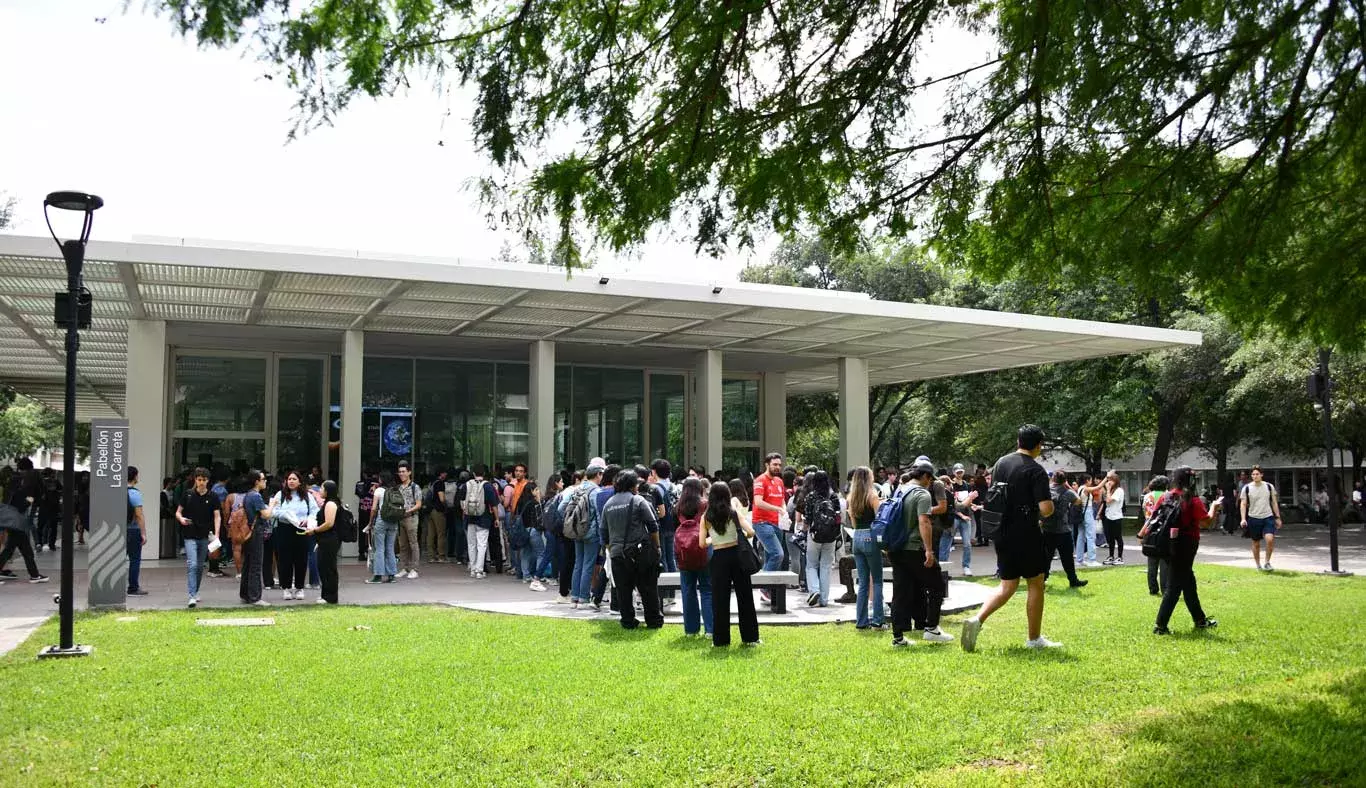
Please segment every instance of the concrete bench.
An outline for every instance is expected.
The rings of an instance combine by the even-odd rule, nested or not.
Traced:
[[[797,584],[798,579],[797,574],[790,571],[760,571],[751,576],[751,582],[754,587],[768,590],[772,601],[771,612],[781,614],[786,613],[786,594],[789,585]],[[677,572],[664,572],[659,575],[658,585],[661,590],[668,589],[676,589],[681,587],[681,574]]]

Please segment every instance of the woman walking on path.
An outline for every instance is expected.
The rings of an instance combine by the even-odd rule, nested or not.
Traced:
[[[753,528],[731,507],[732,489],[725,482],[715,482],[709,491],[706,511],[699,534],[699,546],[707,547],[709,538],[712,554],[709,565],[713,614],[713,646],[728,647],[731,641],[730,624],[730,598],[733,590],[737,602],[738,622],[742,644],[746,646],[755,646],[760,643],[758,625],[750,576],[741,566],[736,548],[740,531],[744,532],[746,538],[754,538]]]
[[[882,549],[871,528],[881,501],[876,493],[871,470],[865,466],[859,466],[853,471],[848,499],[848,508],[853,525],[853,548],[857,573],[856,610],[856,628],[860,630],[871,628],[879,630],[885,629],[884,618]]]

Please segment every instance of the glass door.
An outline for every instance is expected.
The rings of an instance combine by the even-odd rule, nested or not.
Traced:
[[[327,457],[325,438],[329,433],[327,398],[327,359],[323,357],[281,357],[276,358],[275,435],[272,471],[280,472],[297,470],[306,475],[315,473],[324,479],[329,471],[325,466]]]
[[[689,458],[686,445],[687,405],[687,383],[685,374],[650,373],[648,381],[648,453],[651,460],[659,458],[667,459],[676,468],[685,467]]]

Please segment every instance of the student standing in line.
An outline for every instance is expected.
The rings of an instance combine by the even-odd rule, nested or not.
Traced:
[[[1104,564],[1115,566],[1124,564],[1124,546],[1122,529],[1126,499],[1126,494],[1116,471],[1110,470],[1106,477],[1102,488],[1103,506],[1103,529],[1109,550],[1109,558]]]
[[[401,538],[399,539],[402,558],[408,568],[406,573],[400,568],[399,577],[410,579],[419,579],[417,568],[420,562],[420,543],[418,527],[423,498],[421,488],[413,481],[411,467],[406,460],[398,464],[398,489],[403,501],[403,515],[399,523]]]
[[[932,643],[952,642],[953,637],[939,628],[942,605],[947,589],[938,559],[933,518],[934,501],[930,488],[935,482],[933,465],[925,460],[914,464],[909,472],[910,479],[901,512],[907,537],[904,545],[899,549],[888,551],[893,570],[893,647],[907,647],[911,643],[903,636],[908,632],[923,630],[923,640]]]
[[[1054,507],[1049,488],[1049,477],[1035,459],[1042,453],[1044,434],[1039,427],[1028,423],[1018,429],[1018,450],[999,459],[992,472],[992,480],[1008,484],[1007,505],[997,543],[998,568],[1001,584],[995,595],[988,599],[978,613],[965,621],[961,643],[964,651],[973,652],[983,623],[1013,597],[1022,577],[1027,581],[1028,595],[1026,606],[1028,637],[1025,646],[1032,649],[1056,648],[1063,645],[1045,638],[1041,632],[1045,592],[1044,574],[1048,567],[1039,520],[1053,515]]]
[[[634,629],[639,626],[631,594],[639,590],[647,628],[661,628],[664,622],[658,594],[659,531],[653,505],[637,492],[641,487],[641,479],[632,469],[624,469],[614,479],[614,493],[605,504],[602,515],[604,543],[609,553],[614,584],[613,597],[617,600],[623,629]]]
[[[714,631],[714,615],[711,578],[709,570],[709,556],[705,542],[701,536],[702,522],[707,506],[705,496],[706,486],[700,479],[691,476],[682,483],[676,513],[679,523],[675,535],[676,555],[680,576],[680,593],[682,597],[683,622],[685,635],[703,634],[710,639]]]
[[[806,584],[809,591],[808,606],[825,607],[829,606],[832,568],[841,529],[840,510],[840,501],[831,484],[829,476],[825,471],[816,471],[810,483],[810,489],[804,490],[803,500],[804,508],[800,519],[805,524],[806,536],[806,550],[805,567],[807,576]],[[808,485],[803,481],[804,488]]]
[[[188,607],[194,608],[198,605],[200,588],[208,555],[209,537],[221,529],[221,501],[209,490],[209,472],[202,467],[194,470],[194,486],[184,494],[176,511],[177,520],[181,526],[187,560],[187,577]]]
[[[1067,472],[1060,470],[1055,472],[1050,489],[1050,494],[1054,507],[1053,513],[1040,519],[1044,535],[1044,540],[1050,566],[1053,554],[1057,555],[1072,588],[1084,587],[1089,581],[1079,579],[1076,573],[1073,558],[1074,545],[1071,526],[1069,522],[1069,513],[1079,505],[1079,498],[1068,485]],[[1045,570],[1045,582],[1051,572]]]
[[[276,544],[283,600],[303,600],[305,596],[309,543],[307,525],[316,515],[318,508],[316,502],[304,484],[302,475],[297,471],[289,471],[285,477],[284,488],[271,500],[270,511],[276,522],[271,538]]]
[[[848,508],[853,525],[853,551],[857,575],[856,606],[856,629],[885,630],[885,608],[883,600],[883,579],[882,548],[871,528],[881,501],[876,494],[871,470],[864,465],[854,469],[850,482]]]
[[[126,551],[129,562],[128,580],[126,593],[130,596],[142,596],[148,593],[140,587],[140,567],[142,550],[146,543],[146,526],[144,515],[142,491],[138,488],[139,472],[135,466],[127,467],[128,489],[128,510],[130,515],[126,530]]]
[[[266,487],[266,475],[258,470],[250,470],[247,476],[248,491],[243,495],[241,505],[252,533],[241,547],[242,562],[239,571],[239,596],[244,603],[262,606],[270,605],[263,598],[263,569],[265,554],[265,539],[270,515],[262,494]]]
[[[315,537],[317,546],[320,583],[320,596],[317,603],[337,604],[339,600],[339,575],[337,565],[337,560],[340,548],[340,537],[335,529],[336,519],[341,506],[340,496],[335,481],[327,480],[321,487],[323,502],[309,526],[310,534]]]
[[[699,533],[699,546],[711,546],[712,553],[709,565],[713,611],[713,646],[728,647],[731,641],[730,622],[730,599],[733,591],[737,600],[738,623],[742,645],[752,647],[760,644],[758,623],[750,577],[740,565],[736,548],[740,532],[744,532],[746,538],[754,538],[754,530],[731,506],[732,490],[726,483],[716,482],[709,490],[706,510]]]

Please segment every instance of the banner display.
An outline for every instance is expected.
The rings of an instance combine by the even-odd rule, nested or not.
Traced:
[[[126,550],[126,533],[128,517],[128,486],[127,469],[130,434],[127,420],[117,419],[94,419],[91,426],[90,477],[90,521],[87,525],[87,542],[89,546],[89,584],[88,603],[91,608],[125,607],[128,576],[128,562]]]

